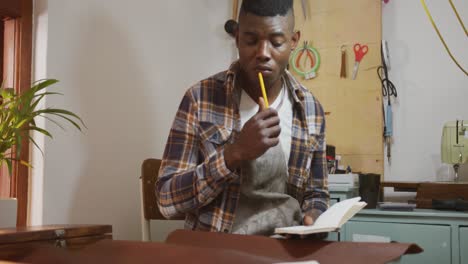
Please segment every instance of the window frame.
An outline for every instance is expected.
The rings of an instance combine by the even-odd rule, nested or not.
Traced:
[[[3,74],[5,70],[4,61],[5,56],[4,52],[7,45],[13,45],[14,49],[6,56],[13,56],[14,64],[11,79],[14,88],[17,93],[22,93],[30,88],[31,83],[32,49],[33,38],[32,33],[33,0],[2,0],[0,3],[0,19],[9,18],[8,27],[12,27],[14,33],[5,40],[5,29],[2,33],[1,38],[2,42],[1,49],[1,68],[2,78],[4,78]],[[10,197],[16,198],[18,203],[17,216],[17,226],[26,226],[28,218],[29,190],[29,181],[30,175],[28,167],[20,164],[19,162],[15,162],[10,180]],[[23,139],[20,159],[29,161],[29,139]]]

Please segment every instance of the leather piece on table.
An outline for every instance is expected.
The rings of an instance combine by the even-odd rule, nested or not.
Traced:
[[[216,263],[225,263],[229,264],[246,263],[275,263],[283,260],[264,256],[258,256],[239,251],[235,251],[230,249],[213,249],[153,242],[104,240],[80,250],[69,250],[45,246],[37,249],[33,253],[21,260],[23,263],[46,264],[52,263],[56,264],[101,263],[125,264],[136,263],[142,264],[149,263],[201,263],[205,264]]]
[[[298,239],[278,239],[260,236],[249,236],[232,234],[201,232],[185,230],[176,230],[170,234],[166,240],[166,243],[178,245],[184,245],[198,247],[203,247],[209,249],[217,248],[218,249],[227,248],[240,251],[259,256],[265,256],[289,261],[312,260],[317,260],[320,264],[335,263],[359,264],[366,263],[386,263],[397,259],[405,254],[413,254],[422,252],[421,248],[415,244],[401,243],[368,243],[346,242],[331,242],[320,240]]]
[[[316,260],[322,264],[333,263],[384,263],[396,259],[404,254],[422,252],[420,248],[413,244],[389,243],[330,242],[314,240],[279,240],[267,237],[238,235],[219,233],[200,232],[184,230],[179,230],[170,234],[166,242],[167,243],[131,241],[103,240],[80,250],[61,249],[46,245],[37,248],[30,254],[19,261],[26,263],[34,263],[38,264],[47,263],[117,263],[204,263],[273,263],[289,261]]]

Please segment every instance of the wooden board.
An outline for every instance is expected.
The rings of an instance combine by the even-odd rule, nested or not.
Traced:
[[[112,233],[112,225],[50,225],[48,226],[39,226],[21,227],[0,229],[0,245],[21,243],[25,242],[40,241],[60,239],[73,238],[89,236],[107,235]]]
[[[4,0],[0,1],[0,18],[7,17],[14,17],[12,18],[19,17],[21,14],[21,1],[17,0]]]
[[[417,192],[416,198],[417,208],[424,208],[428,209],[433,208],[432,205],[433,200],[450,200],[454,201],[460,199],[466,201],[468,200],[468,184],[464,183],[436,183],[424,182],[419,185]]]
[[[48,226],[37,226],[23,227],[0,229],[0,259],[3,260],[17,261],[37,250],[44,247],[51,246],[70,249],[79,249],[102,240],[112,240],[112,225],[50,225]]]
[[[421,182],[382,182],[381,185],[381,187],[390,187],[394,188],[394,191],[397,192],[417,192],[418,189]]]
[[[383,175],[384,162],[383,145],[383,122],[381,86],[377,74],[377,67],[381,64],[380,53],[381,31],[381,1],[369,0],[355,0],[351,1],[335,0],[307,0],[307,20],[304,19],[300,0],[296,0],[294,4],[296,19],[296,29],[301,31],[301,41],[308,40],[319,52],[321,59],[321,64],[316,78],[309,80],[296,76],[321,102],[326,112],[330,112],[326,119],[327,123],[326,135],[328,144],[335,145],[337,154],[342,156],[342,166],[350,165],[354,172],[375,173]],[[369,45],[369,51],[361,62],[356,80],[351,79],[354,62],[353,44],[360,43]],[[346,51],[346,59],[347,79],[340,78],[341,52],[342,45]]]

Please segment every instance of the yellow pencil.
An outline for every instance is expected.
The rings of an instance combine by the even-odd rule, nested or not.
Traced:
[[[259,80],[261,89],[265,104],[266,108],[270,107],[269,106],[268,100],[265,87],[262,74],[263,73],[259,72],[258,75]]]

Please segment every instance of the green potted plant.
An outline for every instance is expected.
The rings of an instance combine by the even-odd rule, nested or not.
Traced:
[[[71,124],[79,130],[85,126],[81,118],[72,112],[67,110],[56,108],[44,108],[40,107],[40,103],[46,96],[57,95],[61,95],[60,93],[47,91],[46,88],[58,82],[58,80],[52,79],[45,79],[34,83],[32,87],[21,94],[15,94],[13,89],[0,87],[0,166],[6,165],[11,176],[13,160],[27,166],[31,165],[27,162],[20,159],[21,144],[24,138],[27,138],[42,152],[39,146],[32,137],[30,132],[35,131],[51,138],[51,133],[44,128],[38,127],[34,118],[40,117],[45,118],[62,128],[60,121]]]
[[[67,110],[56,108],[39,108],[39,103],[48,95],[62,95],[59,93],[44,90],[48,87],[58,82],[58,80],[52,79],[46,79],[37,82],[29,89],[21,94],[15,94],[12,89],[0,88],[0,165],[6,163],[10,174],[12,167],[12,161],[15,160],[25,165],[30,166],[26,161],[19,160],[22,141],[23,138],[28,138],[36,147],[40,149],[30,134],[30,131],[35,131],[52,138],[50,132],[43,128],[36,126],[35,117],[42,117],[51,121],[60,127],[63,128],[57,120],[57,118],[69,123],[81,131],[81,129],[84,124],[80,117],[72,112]],[[12,149],[17,149],[13,153]]]

